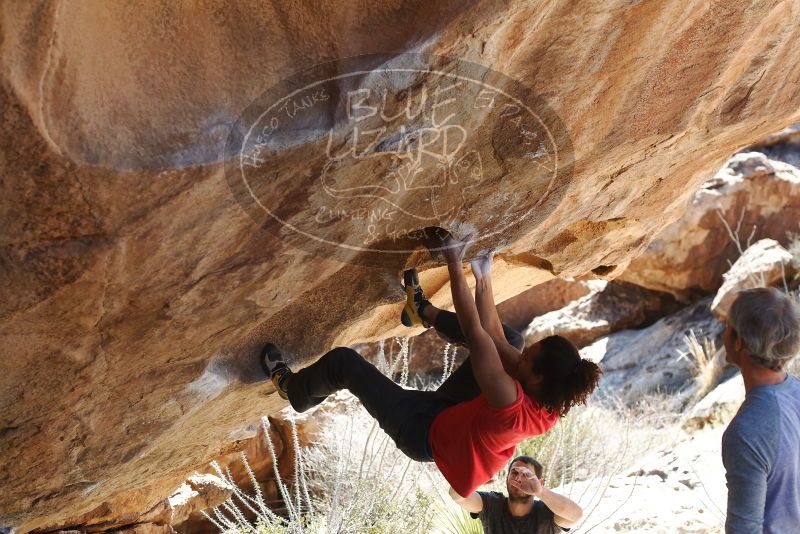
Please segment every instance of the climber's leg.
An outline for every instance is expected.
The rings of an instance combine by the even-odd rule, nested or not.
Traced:
[[[466,346],[466,339],[462,332],[455,313],[438,309],[426,298],[420,285],[417,270],[413,268],[405,271],[403,284],[407,297],[406,303],[401,313],[401,322],[406,326],[422,325],[426,327],[434,326],[440,337],[452,343]],[[503,323],[504,334],[509,343],[522,351],[524,347],[524,339],[519,332]]]
[[[323,355],[320,359],[308,366],[293,373],[287,385],[287,391],[290,402],[296,411],[303,412],[324,401],[327,396],[341,389],[348,389],[361,400],[365,407],[374,417],[379,418],[404,393],[403,389],[384,375],[352,349],[345,347],[337,347]]]
[[[439,309],[429,303],[423,311],[423,315],[424,319],[433,325],[438,335],[450,343],[466,346],[466,340],[464,335],[461,330],[456,313]],[[502,326],[507,341],[521,351],[524,350],[525,345],[523,336],[516,330],[504,324]]]
[[[480,389],[474,377],[470,360],[468,356],[465,361],[454,371],[438,389],[438,393],[443,394],[455,402],[470,400],[480,394]],[[426,320],[430,320],[439,335],[450,342],[464,346],[466,342],[460,342],[464,337],[455,313],[439,309],[430,304],[426,309]],[[507,325],[503,325],[504,333],[508,342],[521,350],[524,350],[524,339],[520,333]]]
[[[296,411],[303,412],[320,403],[329,395],[341,389],[347,389],[359,399],[370,414],[394,441],[401,450],[414,460],[430,461],[426,448],[427,428],[430,423],[424,415],[438,409],[440,404],[446,404],[429,392],[404,389],[384,375],[352,349],[344,347],[338,347],[323,355],[318,361],[292,374],[286,385],[289,401]]]

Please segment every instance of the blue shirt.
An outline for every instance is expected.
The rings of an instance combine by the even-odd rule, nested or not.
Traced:
[[[722,442],[722,457],[726,472],[728,495],[726,534],[783,534],[800,532],[800,380],[791,375],[781,383],[753,388],[746,396],[745,400],[723,435]]]

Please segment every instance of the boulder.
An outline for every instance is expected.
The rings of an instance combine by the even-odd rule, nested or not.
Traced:
[[[688,300],[715,292],[722,283],[722,276],[749,245],[760,239],[773,239],[784,245],[790,240],[786,232],[798,232],[800,217],[800,169],[783,162],[770,159],[762,152],[745,152],[734,155],[716,175],[705,183],[691,201],[682,217],[664,229],[650,244],[645,252],[633,260],[620,278],[642,286],[669,292]]]
[[[693,333],[699,341],[713,340],[717,348],[722,347],[721,335],[724,327],[710,312],[711,297],[707,297],[641,330],[623,330],[600,339],[581,350],[581,355],[599,363],[603,371],[599,387],[594,394],[595,399],[619,399],[631,405],[647,395],[658,393],[674,396],[679,404],[693,392],[693,364],[688,352],[687,338]]]
[[[769,287],[789,283],[793,277],[795,269],[792,255],[777,242],[770,239],[763,239],[750,246],[725,274],[723,278],[723,283],[716,295],[711,305],[711,310],[719,319],[725,319],[736,297],[736,293],[741,290],[759,287]]]
[[[344,2],[187,4],[156,0],[141,6],[97,0],[67,2],[35,0],[4,5],[0,15],[2,30],[0,102],[0,211],[2,218],[0,329],[3,351],[0,361],[0,525],[24,532],[80,524],[80,516],[105,510],[117,518],[140,514],[167,498],[191,473],[224,450],[242,426],[287,406],[263,380],[256,358],[263,341],[277,342],[293,366],[303,366],[332,347],[408,335],[396,324],[404,297],[397,281],[405,267],[418,264],[422,276],[434,282],[431,299],[448,306],[447,270],[424,250],[440,229],[479,240],[469,254],[503,247],[505,267],[498,270],[495,287],[501,301],[554,277],[613,276],[665,226],[679,217],[696,188],[736,150],[799,119],[800,95],[792,82],[800,34],[789,2],[747,0],[733,8],[711,1],[688,11],[683,2],[594,1],[582,7],[488,0],[398,3],[367,0],[356,9]],[[450,87],[454,75],[465,79],[469,88]]]
[[[545,314],[558,310],[583,297],[596,292],[606,285],[604,280],[579,280],[560,278],[553,279],[534,286],[511,298],[497,305],[498,313],[503,323],[519,331],[523,332],[534,319]]]
[[[693,431],[708,426],[727,425],[737,412],[745,397],[745,391],[742,376],[738,374],[720,384],[700,400],[696,405],[692,407],[684,422],[684,428],[688,431]]]
[[[779,160],[794,166],[800,169],[800,123],[789,127],[769,135],[752,146],[751,149],[760,151],[765,154],[772,160]]]
[[[192,513],[219,506],[233,495],[233,488],[229,483],[214,475],[208,474],[194,474],[171,495],[164,501],[141,518],[142,522],[165,525],[175,525],[186,521]]]
[[[569,339],[579,348],[583,348],[598,339],[615,331],[640,328],[651,324],[661,317],[671,314],[682,307],[670,294],[654,291],[621,281],[612,281],[590,294],[576,300],[561,309],[547,313],[533,319],[525,331],[526,344],[530,344],[552,335],[560,335]]]
[[[583,521],[577,525],[581,531],[586,527],[594,534],[648,533],[721,534],[724,530],[727,491],[720,447],[723,428],[715,427],[688,435],[673,427],[648,430],[667,443],[638,459],[635,465],[620,472],[613,472],[617,465],[608,458],[598,458],[597,462],[605,468],[593,479],[574,481],[554,490],[573,499],[588,512]]]

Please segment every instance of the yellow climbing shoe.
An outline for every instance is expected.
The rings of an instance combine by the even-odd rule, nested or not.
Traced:
[[[430,326],[422,317],[422,311],[429,303],[425,296],[421,287],[416,269],[412,268],[404,271],[404,279],[403,283],[407,298],[405,305],[401,313],[401,320],[402,324],[408,327],[419,325],[429,328]]]
[[[272,343],[266,343],[262,349],[259,360],[263,371],[273,384],[280,397],[288,401],[288,393],[286,387],[288,379],[292,376],[292,372],[286,364],[278,347]]]

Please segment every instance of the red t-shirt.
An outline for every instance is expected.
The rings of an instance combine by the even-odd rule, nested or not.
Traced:
[[[558,415],[545,409],[525,394],[519,382],[515,381],[517,388],[517,397],[514,403],[505,407],[491,407],[483,394],[469,401],[459,403],[444,410],[435,417],[429,432],[429,440],[434,461],[441,472],[457,493],[464,497],[469,495],[493,476],[512,458],[517,444],[526,438],[544,433],[555,425]]]

